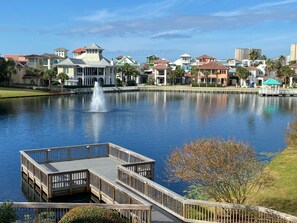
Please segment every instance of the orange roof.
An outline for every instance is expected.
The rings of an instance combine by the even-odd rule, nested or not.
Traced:
[[[198,59],[214,59],[214,58],[205,54],[199,57],[196,58]]]
[[[84,53],[85,51],[85,49],[83,48],[78,48],[74,50],[73,53]]]
[[[154,69],[161,70],[172,69],[170,67],[163,64],[157,64],[159,65],[155,65],[154,68]]]
[[[157,63],[169,63],[169,61],[165,59],[158,59],[160,60],[155,60],[152,62]]]
[[[204,65],[199,66],[199,69],[206,70],[228,70],[229,68],[217,62],[213,61],[206,64],[202,64]]]
[[[24,62],[28,61],[26,60],[24,55],[9,54],[5,55],[4,57],[8,59],[14,59],[12,60],[20,62]]]

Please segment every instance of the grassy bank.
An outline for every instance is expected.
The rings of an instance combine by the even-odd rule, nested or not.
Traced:
[[[288,147],[275,157],[268,167],[267,167],[274,177],[273,184],[270,188],[262,188],[259,193],[252,197],[250,202],[253,204],[262,206],[266,207],[289,214],[297,216],[297,147]]]
[[[50,93],[44,91],[28,89],[24,89],[8,88],[0,87],[0,99],[7,98],[23,97],[36,96],[49,95]]]

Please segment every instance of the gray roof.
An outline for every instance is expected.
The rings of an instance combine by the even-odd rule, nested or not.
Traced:
[[[68,66],[81,65],[85,65],[85,63],[82,59],[68,58],[64,60],[57,64],[57,66]]]
[[[55,51],[68,51],[68,50],[62,47],[58,48],[56,48]]]
[[[101,47],[94,43],[86,47],[83,48],[87,49],[96,49],[103,50]]]
[[[69,58],[66,59],[57,64],[57,66],[73,66],[90,67],[102,67],[111,66],[110,61],[105,58],[104,58],[98,62],[85,61],[81,59]]]

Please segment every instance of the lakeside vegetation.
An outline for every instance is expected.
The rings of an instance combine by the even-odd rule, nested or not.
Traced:
[[[272,174],[274,178],[271,187],[264,188],[260,189],[258,193],[250,197],[249,203],[262,206],[296,216],[297,216],[297,186],[296,182],[297,178],[297,146],[293,147],[288,147],[275,157],[267,167],[267,170]]]
[[[22,89],[10,88],[0,87],[0,99],[7,98],[25,97],[36,96],[40,96],[49,95],[52,93],[39,90],[26,89]]]
[[[286,134],[286,140],[288,147],[275,157],[269,164],[266,169],[270,172],[273,177],[272,185],[269,187],[265,187],[259,190],[258,194],[255,194],[251,197],[249,202],[254,205],[259,205],[289,214],[297,216],[297,186],[296,182],[297,178],[297,119],[295,119],[290,125],[288,130]]]

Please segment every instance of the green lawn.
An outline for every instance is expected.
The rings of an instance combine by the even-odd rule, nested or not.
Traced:
[[[0,99],[5,98],[21,97],[36,96],[49,95],[50,93],[38,90],[24,89],[12,88],[8,88],[0,87]]]
[[[267,169],[271,172],[274,178],[272,186],[267,188],[262,188],[259,193],[253,196],[250,201],[252,204],[257,205],[263,206],[269,208],[289,214],[297,216],[297,147],[288,147],[275,157],[272,162],[268,165]]]

